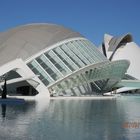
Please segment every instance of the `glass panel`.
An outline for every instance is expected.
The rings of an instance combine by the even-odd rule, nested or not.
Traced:
[[[86,40],[81,40],[81,41],[85,46],[86,47],[92,52],[97,59],[98,60],[103,60],[101,58],[103,57],[99,56],[98,51],[95,46],[92,45],[92,46],[86,42],[88,41]]]
[[[84,45],[81,45],[78,41],[74,41],[76,42],[73,42],[78,48],[82,54],[84,54],[85,57],[92,63],[96,62],[95,61],[89,54],[87,50],[82,46]]]
[[[27,65],[30,66],[34,69],[31,70],[37,75],[39,75],[39,79],[47,86],[48,84],[52,82],[52,80],[46,75],[35,61],[33,61]]]
[[[90,63],[93,63],[95,61],[91,58],[93,57],[90,57],[88,53],[87,54],[87,50],[86,52],[81,45],[82,44],[80,44],[76,41],[73,42],[73,43],[76,48],[85,56]]]
[[[32,70],[34,67],[29,63],[27,64],[30,69]]]
[[[48,80],[44,79],[42,81],[46,86],[50,84],[49,83]]]
[[[79,69],[77,65],[63,52],[58,46],[57,48],[56,48],[53,50],[57,55],[65,64],[65,66],[66,64],[68,68],[73,71]]]
[[[39,75],[39,71],[35,68],[31,70],[37,75],[38,73]]]
[[[59,70],[53,63],[54,61],[51,62],[50,60],[50,56],[49,58],[46,57],[50,55],[45,55],[43,54],[42,58],[44,58],[44,59],[48,64],[49,68],[50,66],[51,68],[54,72],[54,73],[58,73],[56,74],[61,78],[63,75]],[[53,60],[53,59],[52,58],[52,60]]]
[[[86,40],[81,41],[85,44],[85,46],[89,47],[87,48],[91,50],[90,51],[94,53],[94,54],[97,58],[97,59],[101,61],[102,60],[106,60],[106,57],[102,54],[100,52],[94,45],[87,40]]]
[[[34,61],[31,62],[31,63],[34,68],[38,67],[39,65]]]
[[[82,53],[79,49],[77,45],[78,44],[73,43],[76,41],[74,41],[69,43],[66,45],[70,48],[68,49],[72,49],[70,50],[74,52],[72,53],[75,53],[80,59],[82,61],[86,64],[90,64],[90,62],[84,55],[83,53],[82,55]]]
[[[71,71],[67,68],[63,62],[53,51],[48,51],[50,52],[44,54],[49,58],[49,59],[59,70],[63,75],[69,74]]]
[[[59,70],[64,69],[58,64],[57,64],[53,57],[50,56],[50,52],[48,53],[46,53],[45,56],[56,66]],[[55,56],[54,55],[54,57],[55,57]]]
[[[80,43],[80,45],[89,55],[94,61],[95,63],[100,61],[98,60],[96,55],[95,54],[96,52],[91,51],[83,42],[83,40],[78,40],[79,41],[77,41],[79,45]]]
[[[91,50],[92,48],[95,52],[95,50],[98,51],[98,55],[101,56],[99,57],[103,59],[101,60],[107,60],[107,58],[94,46],[94,44],[87,40],[84,41],[89,45],[90,48],[91,46]]]
[[[55,80],[59,79],[61,77],[57,70],[56,70],[52,64],[48,61],[47,60],[42,54],[40,57],[36,58],[37,62],[41,65],[48,74]]]
[[[68,49],[66,45],[62,45],[61,48],[69,57],[76,65],[80,68],[84,66],[85,66],[83,62],[69,49]]]

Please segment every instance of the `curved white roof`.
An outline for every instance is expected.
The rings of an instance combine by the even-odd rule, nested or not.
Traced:
[[[105,35],[104,41],[106,49],[106,51],[108,58],[110,57],[116,48],[118,48],[114,54],[113,57],[112,61],[116,60],[120,60],[125,59],[130,61],[130,65],[128,69],[127,74],[128,74],[133,77],[137,79],[140,79],[140,69],[139,65],[140,55],[140,48],[137,44],[133,42],[132,36],[130,34],[126,34],[126,35],[118,37],[116,37]]]
[[[2,65],[12,60],[17,58],[21,58],[24,60],[42,50],[56,43],[69,38],[82,37],[79,33],[73,31],[58,25],[52,24],[42,24],[38,23],[40,24],[30,24],[17,27],[7,31],[7,32],[0,33],[0,65]]]

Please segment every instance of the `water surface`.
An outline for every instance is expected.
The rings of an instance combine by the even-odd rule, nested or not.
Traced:
[[[127,122],[140,122],[140,109],[139,111],[140,103],[140,96],[125,96],[127,97],[122,97],[115,100],[71,100],[51,100],[50,102],[46,101],[36,102],[27,102],[24,104],[6,104],[8,105],[1,104],[0,129],[0,140],[140,140],[140,127],[134,128],[128,128],[123,126]]]

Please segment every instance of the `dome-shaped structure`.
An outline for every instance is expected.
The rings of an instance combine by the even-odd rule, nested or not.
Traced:
[[[24,60],[42,50],[58,42],[71,38],[78,37],[83,37],[78,33],[73,31],[58,25],[52,24],[47,24],[43,23],[45,24],[29,24],[17,27],[2,33],[0,33],[0,65],[1,65],[9,61],[17,58],[21,58]],[[8,57],[4,54],[9,54]]]
[[[126,60],[111,62],[103,55],[100,52],[91,42],[78,33],[58,25],[50,24],[27,24],[29,25],[20,26],[10,30],[6,32],[0,33],[0,76],[7,75],[8,82],[6,83],[10,84],[17,83],[13,86],[12,84],[11,88],[16,87],[16,91],[20,92],[27,91],[27,84],[19,83],[23,80],[28,82],[32,86],[40,93],[42,93],[38,95],[46,95],[50,96],[50,94],[54,96],[55,94],[63,96],[79,96],[87,94],[93,94],[95,91],[99,94],[113,90],[114,86],[119,82],[124,75],[130,63]],[[33,90],[28,90],[29,93]],[[1,86],[4,83],[0,83]]]

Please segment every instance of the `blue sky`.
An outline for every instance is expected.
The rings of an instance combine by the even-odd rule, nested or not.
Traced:
[[[131,33],[133,35],[134,41],[140,45],[140,0],[0,0],[0,30],[1,32],[16,26],[28,23],[42,22],[46,22],[59,24],[72,29],[79,32],[94,43],[97,46],[102,42],[104,33],[108,33],[114,35],[122,35],[127,33]]]

